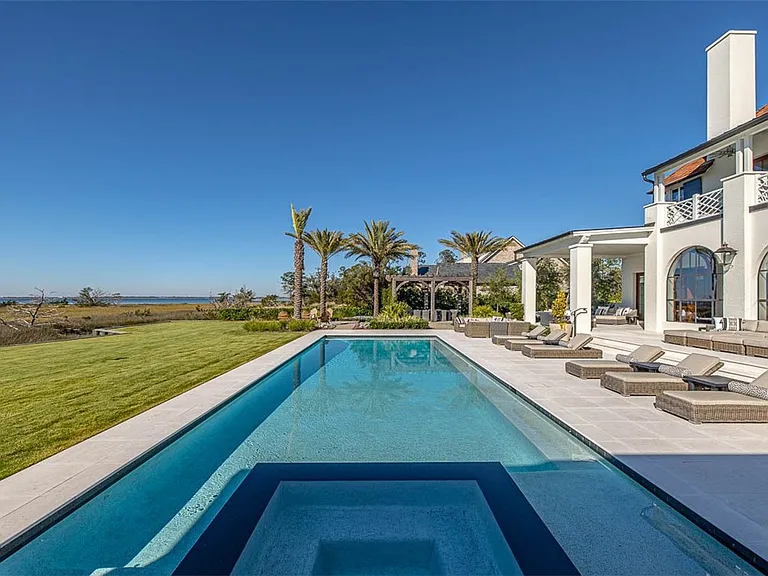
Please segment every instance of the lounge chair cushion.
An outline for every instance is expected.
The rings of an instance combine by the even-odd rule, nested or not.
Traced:
[[[763,400],[768,400],[768,388],[767,388],[754,384],[734,381],[728,383],[728,391],[737,393]]]
[[[758,320],[743,320],[741,329],[744,331],[754,332],[757,331],[758,325]]]
[[[529,331],[522,332],[521,335],[527,338],[534,339],[543,334],[547,329],[545,326],[539,325],[533,329]]]
[[[768,321],[764,320],[760,320],[758,321],[757,322],[757,327],[756,331],[759,332],[764,333],[768,333]]]
[[[701,354],[694,354],[689,355],[677,364],[676,367],[689,371],[687,375],[709,375],[713,373],[721,367],[722,367],[722,363],[717,357]]]
[[[558,342],[559,345],[567,348],[573,350],[579,350],[585,347],[588,343],[592,341],[593,337],[583,334],[578,334],[573,337],[567,342],[562,341],[562,340]]]
[[[632,362],[653,362],[664,354],[663,349],[657,346],[642,345],[629,354],[617,354],[615,357],[617,361],[628,364]]]
[[[566,332],[564,330],[557,328],[550,328],[550,333],[546,336],[538,336],[537,339],[543,342],[557,342],[566,336]]]

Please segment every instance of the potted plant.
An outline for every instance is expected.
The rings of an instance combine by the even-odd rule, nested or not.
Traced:
[[[567,330],[569,327],[565,317],[567,306],[567,299],[565,294],[563,291],[559,291],[552,305],[552,322],[559,324],[562,329]]]

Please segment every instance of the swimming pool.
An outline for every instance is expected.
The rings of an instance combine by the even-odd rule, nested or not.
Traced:
[[[250,474],[261,464],[338,463],[500,463],[581,574],[753,574],[756,570],[612,466],[438,339],[325,338],[251,387],[247,391],[0,563],[0,574],[115,573],[139,571],[154,574],[172,574]]]

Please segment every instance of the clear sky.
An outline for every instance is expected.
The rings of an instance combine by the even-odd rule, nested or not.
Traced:
[[[705,47],[729,28],[758,29],[758,105],[768,101],[768,12],[757,3],[455,3],[18,3],[0,3],[0,193],[2,200],[0,294],[24,295],[37,286],[69,295],[85,284],[132,295],[204,295],[245,285],[260,293],[277,291],[279,274],[292,267],[289,204],[314,208],[309,226],[358,231],[364,219],[387,219],[425,249],[432,262],[439,250],[437,240],[452,230],[489,229],[531,243],[571,228],[639,224],[647,197],[641,171],[705,139]],[[317,259],[307,256],[308,270],[316,268]]]

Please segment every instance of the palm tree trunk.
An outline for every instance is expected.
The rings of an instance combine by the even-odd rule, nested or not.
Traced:
[[[478,271],[479,265],[477,256],[473,255],[471,258],[471,282],[469,300],[469,308],[468,312],[470,317],[472,316],[474,304],[474,301],[476,297],[478,276]]]
[[[293,296],[294,318],[301,319],[302,312],[303,286],[304,251],[304,246],[302,240],[296,239],[294,246],[294,292]]]
[[[378,268],[374,268],[373,275],[373,313],[374,317],[378,315],[379,311],[379,272]]]
[[[326,299],[326,289],[328,269],[328,261],[326,257],[321,258],[319,295],[320,301],[319,305],[320,309],[320,318],[322,322],[327,322],[326,306],[327,308]]]

